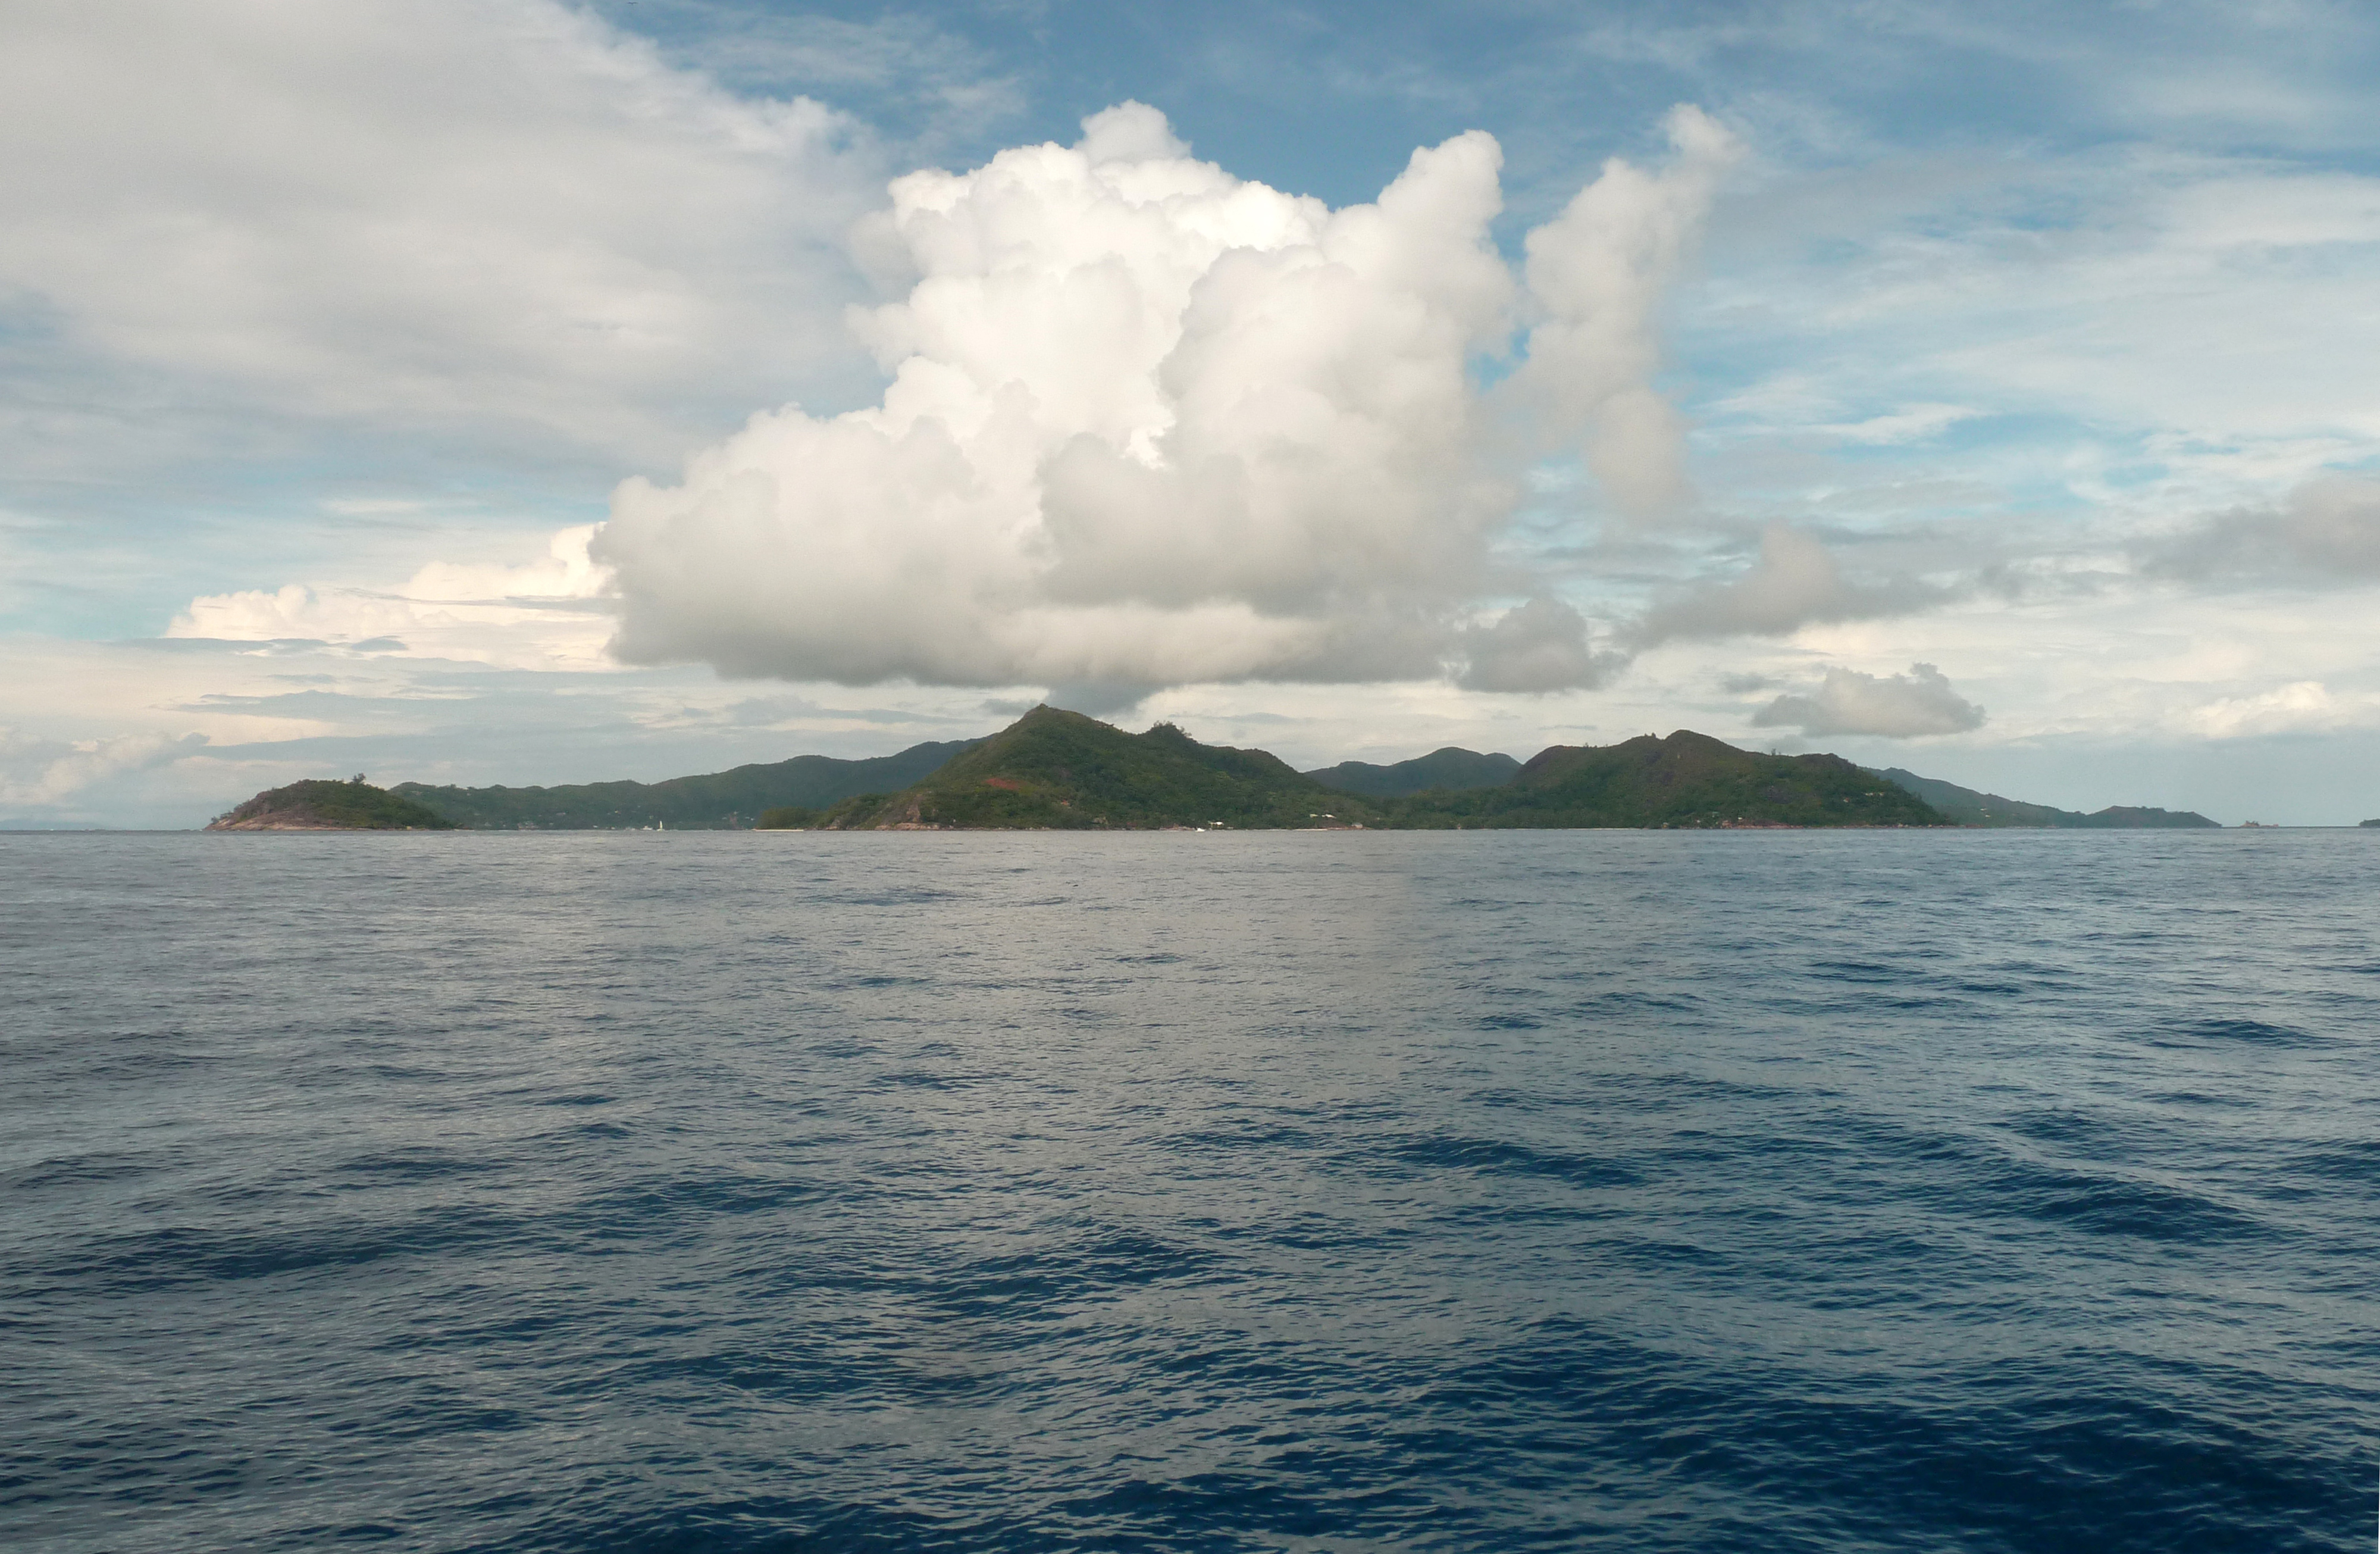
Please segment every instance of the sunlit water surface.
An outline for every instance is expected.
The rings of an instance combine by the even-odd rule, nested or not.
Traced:
[[[2380,834],[1600,833],[1399,835],[191,835],[1,838],[0,1542],[18,1549],[913,1549],[2280,1550],[2371,1548],[2380,1401]]]

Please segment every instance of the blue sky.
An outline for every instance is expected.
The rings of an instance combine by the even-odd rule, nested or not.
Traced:
[[[1314,764],[1461,744],[1515,752],[1688,726],[1749,744],[1828,749],[2054,803],[2173,803],[2222,817],[2338,824],[2378,814],[2380,348],[2380,13],[2351,4],[805,6],[674,0],[135,4],[31,4],[0,19],[9,232],[0,252],[0,825],[192,825],[268,783],[332,772],[513,783],[670,775],[810,751],[854,754],[980,731],[1052,691]],[[1342,476],[1249,498],[1272,530],[1232,529],[1190,476],[1146,488],[1163,522],[1035,512],[1089,547],[1046,576],[957,567],[965,607],[867,593],[875,571],[970,552],[914,510],[871,506],[843,573],[817,569],[818,514],[899,483],[905,463],[832,463],[839,413],[887,417],[890,330],[929,359],[963,338],[985,392],[1039,349],[1014,300],[938,314],[908,288],[939,271],[886,187],[918,167],[966,175],[1014,148],[1084,141],[1084,119],[1127,101],[1157,109],[1186,153],[1132,130],[1116,154],[1316,202],[1298,221],[1378,200],[1420,149],[1485,130],[1501,156],[1479,242],[1502,262],[1506,301],[1461,301],[1465,385],[1387,447],[1462,417],[1470,430],[1384,495],[1350,496],[1369,467],[1344,440],[1303,450]],[[747,550],[685,460],[708,453],[724,492],[740,459],[780,482],[779,530]],[[1556,350],[1562,307],[1643,355],[1560,426],[1564,384],[1607,373],[1602,344]],[[1530,258],[1637,254],[1628,287],[1563,300]],[[962,198],[1069,252],[1049,190],[996,211],[989,175]],[[1028,506],[1077,423],[1037,429]],[[1184,370],[1118,359],[1103,384],[1178,385]],[[1132,262],[1186,263],[1179,232],[1148,228]],[[1627,471],[1668,459],[1674,490],[1632,499]],[[1562,214],[1615,157],[1625,168],[1569,227]],[[1268,387],[1245,351],[1207,386]],[[1385,321],[1412,300],[1375,289],[1349,306]],[[1334,337],[1343,378],[1378,330]],[[1234,534],[1232,557],[1192,545],[1206,521]],[[1720,140],[1678,140],[1680,104]],[[630,476],[661,495],[614,514]]]

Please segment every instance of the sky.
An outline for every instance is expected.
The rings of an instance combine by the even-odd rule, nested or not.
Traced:
[[[663,777],[810,753],[855,756],[990,732],[1040,700],[1318,765],[1460,746],[1516,753],[1690,728],[1757,750],[1830,751],[2042,803],[2193,808],[2226,823],[2354,824],[2380,806],[2380,11],[2358,0],[1692,4],[804,6],[745,0],[18,0],[0,13],[0,826],[195,826],[258,789],[306,777],[512,784]]]

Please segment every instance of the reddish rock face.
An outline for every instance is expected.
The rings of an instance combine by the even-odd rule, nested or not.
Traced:
[[[252,815],[240,818],[219,818],[206,826],[204,830],[216,831],[313,830],[346,830],[361,828],[303,812],[281,812]]]

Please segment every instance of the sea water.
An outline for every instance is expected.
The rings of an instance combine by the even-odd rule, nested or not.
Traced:
[[[0,839],[0,1542],[14,1549],[1365,1549],[2273,1551],[2372,1548],[2380,1413],[2380,833],[611,834],[10,836]]]

